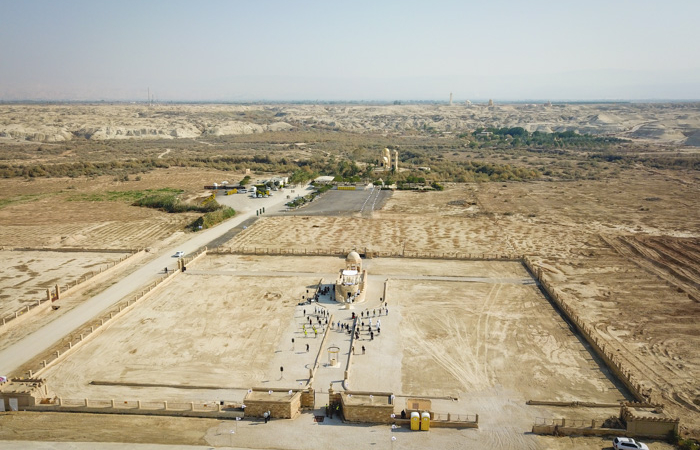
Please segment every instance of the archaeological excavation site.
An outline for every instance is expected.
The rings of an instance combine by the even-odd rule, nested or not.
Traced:
[[[657,449],[672,449],[675,442],[700,438],[700,155],[685,127],[700,120],[694,107],[602,104],[520,105],[139,105],[0,105],[0,260],[0,441],[18,449],[23,441],[205,446],[237,449],[418,448],[607,449],[614,437],[634,437]],[[23,128],[12,125],[12,117],[22,118]],[[116,126],[99,128],[109,116]],[[674,120],[683,107],[686,120]],[[650,124],[652,113],[665,119]]]

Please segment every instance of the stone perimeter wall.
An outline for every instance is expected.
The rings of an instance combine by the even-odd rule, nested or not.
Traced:
[[[611,351],[603,340],[597,337],[594,328],[582,320],[580,316],[564,301],[551,283],[543,277],[541,267],[535,267],[528,257],[524,257],[522,262],[532,276],[538,281],[540,288],[546,296],[578,331],[613,373],[625,386],[640,403],[660,404],[660,397],[656,397],[650,389],[645,389],[635,377],[633,371],[626,367],[625,360]]]
[[[79,336],[65,344],[58,344],[64,348],[53,347],[51,351],[45,354],[38,365],[30,369],[19,376],[37,377],[49,367],[64,359],[72,350],[81,346],[95,336],[99,334],[114,322],[114,319],[118,319],[133,309],[134,305],[141,300],[150,296],[153,292],[158,287],[170,281],[180,273],[180,271],[172,271],[141,291],[131,299],[115,304],[110,311],[106,315],[91,321],[92,325],[87,325],[73,334]],[[205,248],[194,256],[185,260],[187,264],[191,263],[207,254],[207,249]]]
[[[104,278],[128,262],[130,263],[132,257],[146,253],[142,250],[119,250],[120,253],[130,253],[129,255],[108,263],[106,268],[101,267],[98,272],[92,271],[88,274],[81,277],[72,283],[65,286],[58,286],[60,294],[59,297],[53,300],[55,301],[82,287],[85,283],[97,281]],[[18,310],[2,318],[0,322],[0,333],[4,332],[26,321],[26,319],[49,310],[52,304],[52,299],[44,298],[46,299],[38,299],[35,304],[25,306]],[[28,251],[51,251],[76,252],[80,251],[95,252],[100,250],[95,250],[39,249],[26,249]],[[25,250],[25,249],[11,249],[14,251]]]

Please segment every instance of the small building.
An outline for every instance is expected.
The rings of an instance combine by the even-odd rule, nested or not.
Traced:
[[[337,302],[350,304],[364,301],[367,275],[366,270],[362,270],[362,261],[360,255],[355,251],[351,251],[345,259],[345,268],[340,270],[339,276],[335,284],[335,299]]]
[[[360,392],[346,391],[340,394],[341,398],[342,411],[344,419],[349,422],[370,423],[391,423],[395,420],[391,416],[394,412],[394,397],[392,393],[384,392]]]
[[[286,391],[277,389],[273,390],[255,389],[248,392],[244,400],[245,409],[244,413],[246,417],[263,417],[264,413],[269,411],[271,418],[293,419],[300,415],[301,411],[301,399],[302,393],[297,390]]]
[[[630,435],[637,436],[666,437],[672,432],[678,433],[679,423],[679,419],[670,417],[664,413],[661,407],[647,407],[628,405],[623,404],[621,407],[620,417],[626,422],[627,431]]]
[[[314,179],[314,184],[332,184],[335,178],[334,176],[320,176]]]
[[[45,379],[32,378],[18,379],[12,379],[0,383],[0,411],[12,410],[18,408],[35,406],[46,399],[54,398],[56,396],[49,390]]]

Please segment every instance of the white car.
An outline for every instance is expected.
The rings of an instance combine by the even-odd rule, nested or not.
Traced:
[[[613,447],[615,450],[634,449],[649,450],[649,447],[647,445],[640,442],[636,442],[634,439],[625,437],[616,437],[613,441]]]
[[[177,251],[174,255],[174,257],[179,258],[185,257],[184,256],[185,253],[182,251]]]

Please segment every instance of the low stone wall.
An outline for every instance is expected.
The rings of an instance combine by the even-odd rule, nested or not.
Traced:
[[[321,343],[312,367],[309,371],[309,378],[307,386],[312,386],[312,383],[315,377],[316,372],[320,364],[322,353],[326,350],[325,346],[328,339],[329,332],[331,324],[333,323],[334,317],[332,314],[329,318],[328,325],[326,325]]]
[[[626,361],[608,348],[604,340],[597,336],[594,328],[582,320],[573,308],[566,303],[551,283],[543,277],[541,268],[533,265],[529,258],[525,257],[522,262],[532,276],[537,280],[542,291],[545,295],[577,330],[584,338],[596,353],[613,373],[625,386],[639,402],[652,403],[660,398],[652,395],[651,389],[645,389],[635,377],[633,371],[626,366]]]
[[[0,332],[6,332],[23,323],[30,318],[37,315],[42,314],[51,309],[52,301],[48,299],[41,300],[37,300],[36,304],[24,306],[23,308],[14,312],[7,316],[3,317],[0,323]]]
[[[580,427],[571,427],[556,425],[534,425],[532,428],[532,434],[560,436],[627,436],[627,430],[621,429],[602,428]]]
[[[645,436],[649,435],[654,436],[667,436],[672,433],[678,433],[679,425],[679,419],[665,417],[662,413],[656,417],[651,417],[648,415],[639,415],[635,414],[631,405],[623,405],[621,408],[621,416],[627,425],[627,430],[630,434],[635,435]]]
[[[479,428],[478,421],[449,421],[435,420],[431,420],[430,425],[431,428]]]
[[[479,428],[478,423],[478,419],[474,421],[450,420],[439,420],[431,419],[430,424],[430,428],[454,428],[458,429],[471,428]],[[410,419],[400,419],[398,418],[393,421],[399,426],[404,426],[410,429]]]
[[[349,389],[350,380],[349,378],[350,368],[354,354],[353,350],[355,343],[355,333],[351,333],[350,347],[351,351],[349,353],[344,372],[344,376],[342,384],[344,389],[347,390]],[[351,330],[355,330],[358,319],[356,315],[356,317],[353,321],[352,325]]]
[[[20,251],[24,252],[29,251],[61,252],[106,253],[137,253],[143,249],[126,249],[104,248],[92,248],[70,247],[62,247],[58,248],[46,247],[1,247],[0,250],[13,251]]]
[[[76,400],[70,400],[58,398],[53,403],[30,406],[22,409],[28,411],[51,412],[65,412],[111,414],[122,414],[193,417],[227,419],[244,418],[244,412],[239,405],[222,405],[216,402],[211,403],[154,401],[143,402],[139,400],[122,401],[112,400],[92,400],[88,399]]]
[[[507,261],[520,262],[524,256],[513,254],[488,254],[484,253],[478,254],[471,253],[451,252],[434,253],[426,252],[417,252],[393,250],[387,251],[369,250],[365,248],[364,251],[355,250],[369,258],[383,257],[400,258],[427,259],[470,260],[479,261]],[[335,248],[323,249],[293,249],[258,247],[220,247],[209,250],[213,254],[231,254],[288,256],[327,256],[344,257],[351,251],[356,249],[339,249]]]
[[[25,376],[34,377],[39,375],[47,369],[63,359],[76,348],[78,348],[111,325],[117,319],[132,310],[135,304],[151,295],[155,289],[170,281],[181,273],[180,271],[174,271],[168,273],[133,297],[125,301],[120,302],[113,306],[111,311],[93,321],[79,330],[77,330],[71,335],[75,337],[58,345],[53,347],[51,351],[44,355],[40,363],[35,367],[30,369],[20,376]],[[206,248],[195,256],[187,259],[187,263],[191,263],[206,254]]]
[[[93,271],[64,286],[57,286],[60,293],[59,297],[52,300],[56,301],[82,287],[85,283],[90,282],[98,281],[105,278],[113,272],[128,262],[132,262],[132,257],[145,254],[143,250],[134,250],[131,254],[106,264],[106,267],[102,267],[97,271]],[[42,314],[50,309],[52,305],[51,299],[46,298],[44,299],[38,299],[35,304],[25,306],[18,310],[4,317],[0,321],[0,333],[7,331],[24,322],[35,315]],[[54,251],[62,251],[66,252],[87,251],[97,252],[101,250],[59,249],[13,249],[11,250]],[[129,252],[127,250],[118,250],[119,253]],[[118,252],[114,250],[110,252]]]
[[[588,402],[574,401],[570,402],[552,401],[528,400],[526,403],[527,405],[538,406],[547,406],[570,407],[576,407],[599,408],[616,408],[620,406],[620,403],[602,403]],[[646,403],[644,403],[639,405],[650,406]]]

